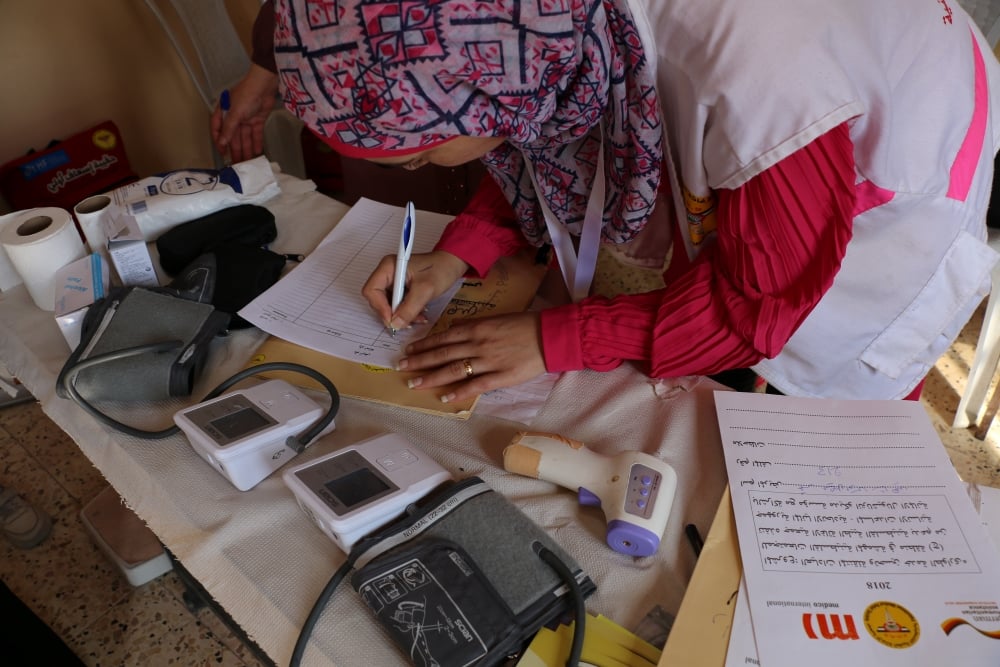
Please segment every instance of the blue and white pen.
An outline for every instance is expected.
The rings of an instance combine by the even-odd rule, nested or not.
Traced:
[[[220,107],[222,114],[222,119],[224,124],[226,116],[230,109],[231,104],[230,93],[229,89],[224,89],[220,95]],[[231,160],[229,156],[228,149],[224,160],[225,166],[231,166]]]
[[[391,307],[393,315],[403,299],[407,272],[407,267],[412,251],[415,233],[415,215],[412,201],[407,203],[400,238],[395,268]],[[396,329],[390,327],[391,335],[395,335]]]

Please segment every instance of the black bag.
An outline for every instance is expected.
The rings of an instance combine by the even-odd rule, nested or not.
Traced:
[[[288,258],[262,247],[276,238],[276,228],[273,214],[267,208],[246,204],[223,209],[175,227],[159,237],[156,242],[162,268],[175,279],[167,286],[191,298],[213,305],[219,310],[231,316],[230,329],[249,328],[250,323],[238,316],[237,312],[278,280]]]
[[[77,392],[87,400],[153,400],[190,395],[195,381],[203,368],[211,340],[226,329],[230,317],[212,306],[176,296],[161,288],[124,287],[114,289],[90,306],[83,320],[80,342],[61,369],[56,386],[57,395],[70,399],[65,383],[69,379]],[[106,356],[106,361],[83,367],[79,365]]]
[[[156,241],[161,266],[171,277],[179,274],[184,268],[201,255],[218,249],[236,245],[260,248],[274,241],[277,234],[274,216],[268,209],[255,205],[245,204],[226,208],[176,226],[161,235]]]
[[[239,315],[238,311],[271,286],[278,280],[287,261],[286,257],[264,249],[250,246],[235,245],[219,248],[200,256],[186,266],[167,287],[176,290],[185,297],[211,304],[221,311],[230,315],[229,329],[242,329],[252,325]]]

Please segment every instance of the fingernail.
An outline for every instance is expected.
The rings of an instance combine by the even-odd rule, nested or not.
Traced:
[[[395,370],[399,371],[404,370],[408,367],[408,359],[405,357],[398,360]]]
[[[420,376],[416,378],[408,379],[407,382],[408,388],[413,389],[420,386],[423,380]]]
[[[440,397],[441,402],[446,404],[455,399],[455,395],[454,393],[450,393]]]
[[[403,328],[404,322],[400,318],[396,317],[391,320],[389,325],[391,329],[399,330]]]

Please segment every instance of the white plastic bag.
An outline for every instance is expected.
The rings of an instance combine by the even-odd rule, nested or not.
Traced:
[[[164,232],[177,225],[225,208],[241,204],[260,204],[279,194],[280,189],[267,157],[262,156],[222,169],[183,169],[145,178],[107,193],[122,212],[135,218],[146,242],[154,241]]]

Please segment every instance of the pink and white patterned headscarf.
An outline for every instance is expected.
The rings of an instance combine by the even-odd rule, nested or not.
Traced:
[[[662,161],[661,117],[652,76],[638,34],[624,0],[276,0],[275,53],[284,105],[339,151],[355,157],[402,155],[423,150],[455,136],[505,137],[507,141],[482,159],[512,204],[526,238],[538,246],[548,238],[528,168],[533,170],[539,189],[556,217],[574,234],[580,231],[603,137],[606,190],[603,237],[614,244],[628,241],[642,228],[654,204]]]

